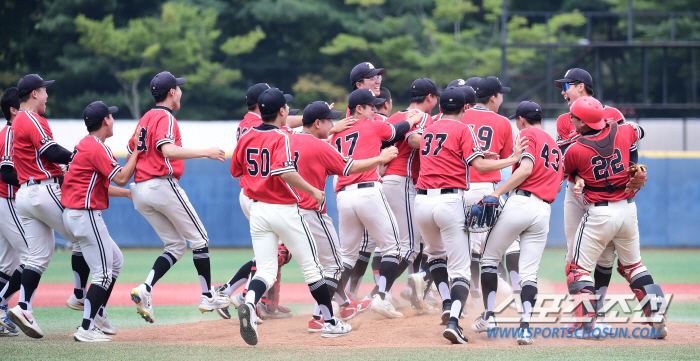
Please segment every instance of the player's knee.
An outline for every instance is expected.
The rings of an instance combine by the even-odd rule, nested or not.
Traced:
[[[185,253],[187,249],[187,245],[185,241],[183,240],[182,242],[178,241],[178,242],[166,245],[165,249],[165,252],[169,253],[174,257],[176,262],[180,260],[183,256]]]
[[[642,264],[641,260],[633,264],[627,265],[623,265],[618,258],[618,266],[617,270],[619,274],[627,280],[630,284],[633,283],[634,279],[638,278],[649,273],[648,272],[647,268]]]
[[[188,239],[190,243],[190,248],[193,250],[198,250],[203,248],[208,247],[208,241],[202,237],[201,238],[201,235],[197,237],[190,240],[188,237]]]

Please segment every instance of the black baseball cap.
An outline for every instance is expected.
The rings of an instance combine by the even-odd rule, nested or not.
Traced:
[[[493,76],[489,76],[480,80],[477,85],[476,92],[477,97],[483,97],[496,95],[499,93],[509,93],[511,90],[511,88],[502,86],[501,82],[497,77]]]
[[[150,88],[152,93],[161,93],[159,94],[167,93],[168,91],[186,83],[185,78],[177,78],[167,71],[162,71],[164,72],[159,73],[151,80],[150,84]]]
[[[466,85],[466,80],[459,78],[461,79],[456,79],[452,81],[448,84],[448,87],[461,87]]]
[[[287,104],[293,101],[293,96],[289,94],[285,94],[277,88],[271,88],[261,93],[258,98],[258,102],[260,109],[261,115],[272,115],[276,113],[283,107]],[[300,109],[289,109],[289,115],[294,115],[298,113]]]
[[[591,75],[585,70],[578,68],[572,68],[567,71],[564,78],[554,81],[554,85],[558,88],[562,88],[562,84],[567,83],[579,82],[584,84],[592,88],[593,87],[593,83]]]
[[[355,66],[352,70],[350,76],[351,86],[354,91],[356,89],[355,84],[363,79],[372,77],[376,75],[380,75],[385,74],[385,69],[381,68],[375,68],[371,63],[367,62],[363,62]]]
[[[55,80],[44,81],[39,75],[35,74],[29,74],[22,77],[17,83],[18,93],[19,98],[23,97],[35,90],[39,88],[47,86],[55,82]]]
[[[364,88],[360,89],[357,89],[352,92],[349,97],[348,104],[348,109],[354,109],[358,105],[380,105],[384,103],[387,99],[376,97],[373,91],[369,89]]]
[[[303,124],[306,125],[314,123],[318,119],[334,119],[340,117],[343,113],[340,111],[336,111],[331,109],[329,103],[322,101],[316,101],[309,104],[304,110],[302,120]]]
[[[103,119],[111,114],[115,114],[118,112],[118,108],[114,106],[109,107],[101,101],[95,101],[91,103],[84,109],[83,116],[86,126],[95,125],[93,124],[101,123]]]
[[[461,109],[465,106],[466,102],[465,97],[465,93],[461,87],[456,87],[452,86],[445,89],[442,93],[440,100],[440,106],[442,111],[448,110],[449,111],[453,111]]]
[[[542,108],[536,103],[532,101],[523,101],[517,106],[515,114],[509,117],[509,119],[515,119],[518,117],[522,117],[529,120],[538,121],[542,121],[542,111],[541,113]]]
[[[467,85],[467,81],[463,79],[456,79],[449,83],[448,87],[455,87],[459,88],[463,91],[465,96],[465,100],[467,104],[472,104],[476,103],[476,94],[472,86]],[[470,79],[475,79],[474,77]],[[480,79],[482,78],[477,78]]]
[[[442,94],[437,89],[437,87],[434,81],[428,78],[420,78],[415,80],[412,84],[411,89],[411,97],[426,96],[432,94],[439,96]]]
[[[472,77],[468,79],[467,78],[465,86],[466,85],[470,86],[474,89],[476,89],[478,84],[482,79],[481,77]]]
[[[246,94],[246,102],[247,106],[252,106],[258,103],[258,99],[260,95],[266,90],[272,88],[266,83],[259,83],[254,85],[249,88]]]

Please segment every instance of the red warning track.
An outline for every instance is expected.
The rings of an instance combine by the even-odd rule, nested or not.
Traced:
[[[153,303],[157,305],[195,305],[199,303],[199,296],[201,292],[200,284],[170,284],[164,283],[156,285],[153,294]],[[39,307],[65,306],[65,302],[73,292],[73,284],[40,284],[34,298],[33,305]],[[282,304],[309,304],[314,303],[306,284],[300,283],[283,283],[281,286]],[[661,284],[665,294],[673,294],[673,301],[700,302],[700,284]],[[114,306],[129,306],[133,305],[129,295],[130,290],[139,284],[124,284],[116,283],[109,305]],[[627,284],[611,284],[608,290],[608,294],[627,294],[632,292]],[[568,293],[566,284],[549,284],[548,293],[564,294]],[[395,283],[391,293],[397,298],[405,284]],[[360,288],[360,294],[365,294],[375,286],[371,284],[362,284]],[[18,296],[16,294],[10,302],[11,307],[16,304]]]

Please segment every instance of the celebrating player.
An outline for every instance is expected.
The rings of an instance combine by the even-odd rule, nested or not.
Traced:
[[[135,150],[142,152],[141,161],[137,163],[134,180],[131,189],[135,209],[144,216],[154,229],[165,245],[164,253],[157,258],[152,269],[144,283],[131,290],[131,299],[136,303],[137,311],[147,322],[153,323],[152,290],[156,283],[185,253],[188,240],[193,251],[193,261],[199,277],[202,292],[199,309],[203,312],[225,307],[230,303],[228,296],[220,294],[212,290],[210,264],[208,249],[209,240],[205,229],[185,193],[179,185],[179,180],[184,171],[184,159],[207,158],[225,162],[225,153],[217,147],[201,150],[182,148],[180,130],[172,111],[180,109],[182,91],[179,86],[185,84],[185,78],[176,78],[170,73],[165,71],[156,75],[149,85],[157,106],[145,113],[139,122],[135,131],[141,134],[136,143],[132,138],[126,147],[131,156]]]
[[[528,148],[520,157],[519,163],[514,165],[511,177],[489,195],[499,198],[505,194],[510,194],[498,221],[490,231],[485,241],[481,269],[481,279],[485,312],[471,328],[476,332],[482,332],[496,325],[493,313],[498,285],[496,270],[506,251],[517,236],[520,240],[519,279],[522,290],[520,296],[524,311],[520,325],[517,342],[522,345],[529,345],[533,343],[533,336],[529,329],[529,323],[537,292],[537,272],[547,240],[551,210],[550,204],[554,201],[563,181],[562,154],[553,138],[542,129],[541,106],[528,100],[520,103],[511,119],[515,119],[517,128],[521,131],[519,137],[528,140]]]
[[[82,323],[74,334],[74,340],[82,342],[94,342],[113,341],[107,334],[116,334],[116,330],[107,319],[105,308],[123,264],[123,256],[117,244],[111,239],[102,216],[102,210],[107,209],[109,205],[109,197],[131,197],[130,190],[111,186],[110,181],[124,187],[133,175],[138,158],[139,152],[132,155],[124,168],[121,167],[108,146],[104,144],[105,140],[113,135],[114,120],[112,115],[118,111],[117,107],[109,107],[100,101],[95,101],[86,107],[82,115],[89,133],[76,146],[62,186],[63,192],[61,203],[66,208],[63,213],[63,220],[67,231],[79,244],[92,273],[92,283],[87,293]],[[136,132],[136,143],[141,132]]]

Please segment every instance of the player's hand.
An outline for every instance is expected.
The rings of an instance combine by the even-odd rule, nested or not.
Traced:
[[[581,200],[583,190],[585,186],[585,182],[584,179],[579,176],[576,176],[574,188],[574,193],[575,197],[579,200]]]
[[[388,168],[388,164],[383,164],[379,165],[377,169],[378,169],[378,173],[382,178],[385,175],[386,171]]]
[[[415,109],[410,111],[406,118],[406,120],[411,126],[412,127],[419,123],[423,118],[424,113],[418,110]]]
[[[226,160],[225,152],[219,148],[217,147],[213,147],[208,149],[207,150],[207,155],[206,157],[213,160],[220,160],[223,164]]]
[[[318,202],[317,207],[318,208],[320,208],[324,201],[325,197],[325,192],[317,189],[315,189],[315,191],[311,194],[312,198]]]
[[[125,192],[125,197],[133,201],[133,197],[132,196],[130,188],[129,190],[128,188],[126,194]]]
[[[515,140],[514,153],[513,157],[519,158],[527,147],[529,140],[518,137],[516,137]]]
[[[497,153],[489,151],[483,151],[484,157],[485,159],[489,159],[498,160],[500,157],[501,156]]]
[[[357,119],[350,117],[349,117],[336,122],[330,131],[330,134],[334,134],[339,133],[350,128],[357,120]]]
[[[382,150],[380,155],[379,157],[381,160],[383,164],[389,163],[392,160],[398,156],[398,150],[395,146],[391,146]]]
[[[59,167],[63,174],[65,175],[67,171],[67,166],[63,164],[59,164]]]

